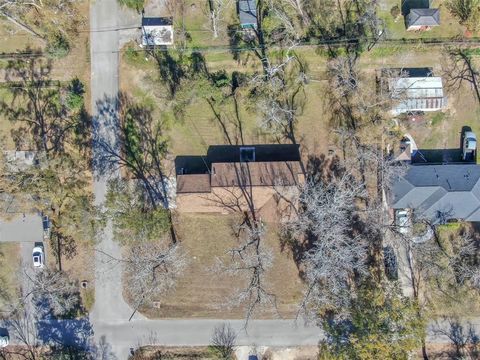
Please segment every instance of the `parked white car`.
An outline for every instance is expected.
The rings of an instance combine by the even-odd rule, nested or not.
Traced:
[[[32,253],[33,261],[33,266],[37,268],[43,268],[45,259],[44,256],[44,251],[43,246],[35,246],[33,249]]]
[[[9,336],[7,335],[1,335],[0,338],[0,348],[3,348],[9,345]]]
[[[400,233],[405,234],[409,233],[412,225],[410,213],[410,211],[406,209],[399,209],[395,211],[395,224],[397,228]]]

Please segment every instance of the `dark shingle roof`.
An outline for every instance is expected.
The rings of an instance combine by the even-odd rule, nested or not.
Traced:
[[[463,219],[469,221],[480,221],[480,166],[456,164],[454,165],[423,165],[411,166],[405,176],[397,181],[393,188],[392,208],[396,209],[407,208],[415,209],[418,216],[430,219],[434,221],[439,212],[447,213],[449,218]]]
[[[143,27],[154,26],[165,26],[172,25],[173,23],[172,18],[160,17],[142,17],[142,25]]]
[[[433,9],[427,8],[425,9],[411,9],[407,17],[408,26],[433,26],[440,25],[440,9]]]

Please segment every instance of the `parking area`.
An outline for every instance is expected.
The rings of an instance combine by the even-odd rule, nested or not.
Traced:
[[[23,274],[31,273],[35,267],[40,267],[45,263],[44,246],[43,242],[45,233],[44,228],[48,227],[48,223],[44,224],[41,214],[37,213],[17,213],[7,219],[0,219],[0,243],[15,243],[19,244],[19,252],[20,258],[19,264],[20,269],[17,275],[20,279],[23,293],[28,293],[28,282]],[[34,261],[34,252],[36,256]]]

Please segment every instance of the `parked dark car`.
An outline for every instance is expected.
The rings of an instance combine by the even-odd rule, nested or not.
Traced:
[[[396,255],[394,249],[390,246],[386,246],[383,250],[385,271],[386,275],[389,280],[398,280],[398,264]]]

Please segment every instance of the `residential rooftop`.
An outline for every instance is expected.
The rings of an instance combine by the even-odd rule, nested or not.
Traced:
[[[446,165],[411,165],[406,174],[395,183],[392,191],[391,208],[396,209],[414,209],[418,217],[428,219],[434,222],[438,221],[442,218],[447,219],[460,219],[472,222],[480,221],[480,165],[450,164]]]

